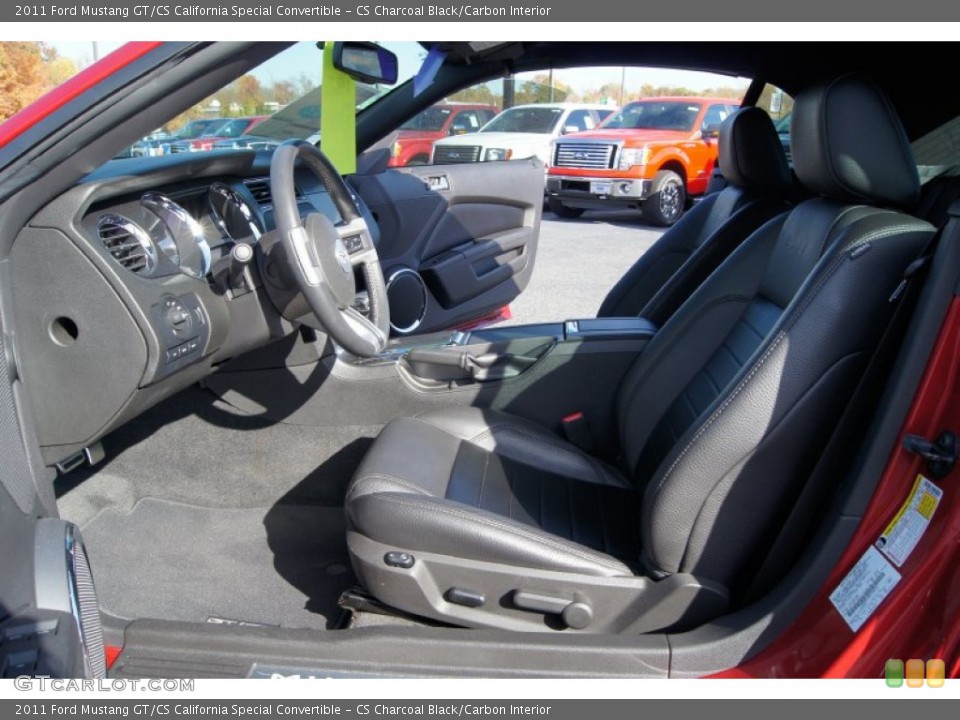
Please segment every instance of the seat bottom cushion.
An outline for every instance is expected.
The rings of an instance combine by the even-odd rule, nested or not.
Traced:
[[[616,471],[536,424],[495,411],[458,407],[414,418],[396,419],[384,429],[354,477],[346,499],[348,527],[366,537],[401,550],[429,552],[520,567],[614,577],[633,575],[639,552],[636,528],[637,496],[629,483]]]

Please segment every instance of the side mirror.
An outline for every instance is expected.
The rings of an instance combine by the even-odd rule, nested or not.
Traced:
[[[373,43],[354,41],[334,42],[333,55],[333,63],[334,67],[359,81],[370,84],[395,84],[398,76],[398,58],[394,53]]]
[[[579,132],[582,130],[578,126],[574,125],[567,125],[563,127],[562,132],[563,135]]]
[[[701,139],[714,139],[719,137],[720,129],[720,125],[708,125],[704,124],[701,129]]]
[[[468,128],[464,125],[456,124],[451,126],[448,134],[451,136],[456,136],[460,135],[467,134]]]

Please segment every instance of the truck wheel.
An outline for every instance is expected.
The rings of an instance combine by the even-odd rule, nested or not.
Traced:
[[[409,166],[421,166],[429,164],[429,156],[421,154],[414,157],[409,160],[406,165]]]
[[[685,206],[686,194],[682,178],[675,172],[668,170],[662,170],[656,174],[653,181],[650,195],[643,203],[643,213],[648,222],[663,227],[668,227],[677,222],[682,214]]]
[[[552,197],[548,197],[547,201],[548,207],[554,214],[561,218],[572,219],[580,217],[583,213],[585,209],[579,208],[574,208],[563,205],[560,201]]]

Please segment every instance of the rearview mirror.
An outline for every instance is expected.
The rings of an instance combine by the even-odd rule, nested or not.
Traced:
[[[334,42],[333,55],[333,63],[334,67],[359,81],[370,84],[395,84],[398,76],[398,59],[394,53],[373,43],[354,41]]]

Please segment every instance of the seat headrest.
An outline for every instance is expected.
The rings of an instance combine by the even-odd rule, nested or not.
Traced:
[[[811,190],[827,197],[870,204],[910,208],[918,201],[920,186],[916,164],[905,131],[891,102],[878,86],[863,74],[850,74],[831,81],[819,83],[803,91],[797,96],[793,110],[791,129],[794,169],[800,181]]]
[[[718,152],[718,162],[723,176],[730,184],[769,194],[787,194],[791,185],[790,169],[780,140],[772,121],[766,112],[756,107],[745,107],[738,110],[725,120],[720,129]]]

